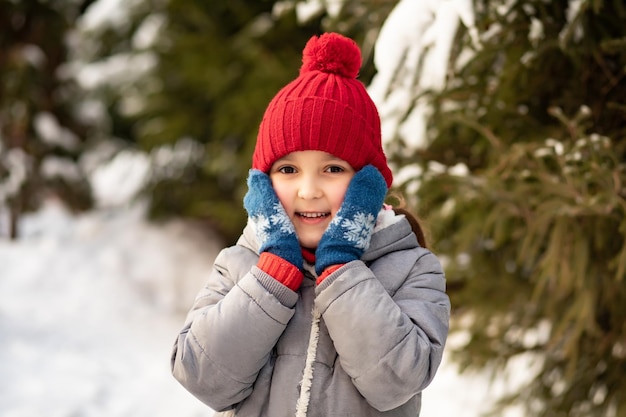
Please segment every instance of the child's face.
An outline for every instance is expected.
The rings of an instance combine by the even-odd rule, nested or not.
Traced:
[[[324,232],[342,204],[349,183],[355,173],[350,164],[345,161],[325,152],[309,150],[293,152],[278,160],[272,165],[269,175],[272,181],[272,185],[294,226],[301,246],[312,249],[316,248]]]

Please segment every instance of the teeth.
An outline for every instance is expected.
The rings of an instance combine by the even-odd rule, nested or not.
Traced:
[[[300,213],[300,216],[310,218],[324,217],[328,214],[320,212],[314,213],[306,212],[308,213]]]

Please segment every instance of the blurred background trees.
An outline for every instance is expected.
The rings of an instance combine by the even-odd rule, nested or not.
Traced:
[[[392,156],[402,167],[421,160],[422,175],[406,180],[405,187],[416,183],[420,212],[428,217],[436,251],[445,257],[451,292],[457,328],[466,332],[469,341],[454,351],[461,364],[474,369],[489,366],[498,374],[509,361],[525,356],[532,364],[533,376],[507,399],[525,405],[532,416],[626,416],[626,214],[626,25],[626,5],[621,1],[516,1],[499,4],[479,0],[474,2],[480,45],[476,48],[468,30],[460,30],[451,57],[445,89],[438,91],[421,91],[430,98],[434,110],[428,124],[426,146],[412,153]]]
[[[303,45],[312,34],[333,29],[356,39],[364,51],[361,78],[378,101],[384,121],[387,152],[396,172],[396,186],[427,222],[432,247],[445,263],[453,303],[454,329],[468,341],[453,347],[456,360],[465,368],[501,371],[520,356],[533,363],[533,377],[502,402],[526,405],[530,416],[626,416],[626,184],[626,7],[621,0],[515,0],[506,2],[450,0],[428,2],[382,0],[329,2],[287,0],[210,2],[196,0],[104,1],[0,1],[0,206],[10,210],[13,220],[52,193],[79,210],[92,204],[88,180],[99,164],[130,150],[148,156],[149,169],[142,184],[153,219],[180,216],[202,220],[220,231],[227,242],[234,242],[246,220],[241,202],[257,128],[266,105],[278,89],[297,75]],[[458,19],[442,69],[426,59],[436,52],[438,17]],[[413,38],[392,63],[379,57],[390,49],[382,34],[401,29],[424,42],[417,54]],[[377,89],[384,66],[393,64],[384,91]],[[399,9],[408,5],[416,14],[401,22]]]
[[[75,84],[59,76],[68,54],[67,36],[72,26],[88,2],[9,1],[0,0],[0,208],[4,208],[8,221],[7,234],[14,239],[18,235],[17,225],[20,214],[37,208],[46,195],[55,194],[64,200],[70,208],[78,210],[88,208],[91,204],[89,185],[77,162],[79,156],[84,149],[86,138],[89,131],[89,123],[73,105],[72,97],[76,92]]]

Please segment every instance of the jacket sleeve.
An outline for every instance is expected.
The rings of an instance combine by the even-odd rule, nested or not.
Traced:
[[[171,360],[172,374],[186,389],[214,410],[230,409],[249,395],[259,372],[267,362],[274,346],[294,313],[294,308],[298,295],[273,279],[255,266],[259,255],[244,248],[235,246],[224,250],[218,255],[205,287],[198,294],[174,345]]]
[[[402,405],[426,387],[432,380],[441,361],[448,332],[450,308],[449,298],[445,293],[445,280],[442,268],[437,258],[425,248],[390,253],[368,267],[361,260],[350,262],[330,275],[317,289],[316,306],[321,314],[335,345],[342,367],[351,378],[355,386],[371,405],[381,411],[387,411]],[[406,280],[396,289],[386,288],[385,274]]]

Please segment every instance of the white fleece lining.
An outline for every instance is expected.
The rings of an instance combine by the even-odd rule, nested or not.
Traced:
[[[376,223],[373,231],[374,233],[400,221],[400,220],[406,216],[403,214],[396,214],[391,208],[387,209],[388,208],[383,208],[378,214]]]
[[[297,402],[296,409],[296,417],[306,417],[310,399],[310,392],[313,376],[313,364],[316,358],[317,349],[318,345],[320,328],[320,323],[321,315],[317,309],[313,308],[313,316],[310,336],[305,364],[301,386],[300,396]]]

